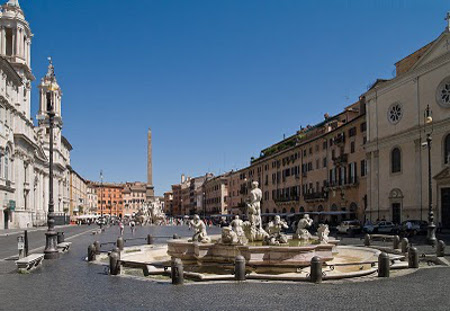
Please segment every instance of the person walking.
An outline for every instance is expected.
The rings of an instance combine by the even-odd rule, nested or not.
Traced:
[[[124,226],[123,222],[119,222],[119,230],[121,237],[124,233]]]

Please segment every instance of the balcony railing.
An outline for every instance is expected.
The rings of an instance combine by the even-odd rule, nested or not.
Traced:
[[[295,202],[300,200],[300,197],[298,196],[290,196],[292,197],[276,198],[272,200],[276,203],[280,203]]]
[[[328,192],[315,192],[317,193],[313,193],[305,194],[304,196],[304,200],[307,201],[323,200],[327,199],[328,194],[326,193]]]
[[[342,164],[346,164],[348,161],[348,154],[341,154],[340,156],[336,157],[335,157],[332,159],[334,163],[334,165],[338,166]]]

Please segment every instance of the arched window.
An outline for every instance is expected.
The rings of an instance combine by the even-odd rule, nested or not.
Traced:
[[[444,163],[447,164],[449,163],[450,149],[450,134],[449,134],[445,137],[444,144]]]
[[[283,214],[287,213],[287,212],[286,208],[283,208],[282,212]]]
[[[273,210],[273,213],[277,213],[277,209],[275,207]]]
[[[290,213],[295,213],[295,208],[292,207],[290,210]]]
[[[305,209],[302,205],[299,210],[301,212],[299,213],[304,213],[305,211]]]
[[[4,159],[4,177],[7,181],[8,180],[9,174],[8,175],[9,170],[9,166],[10,154],[9,148],[6,148]]]
[[[401,152],[399,148],[394,148],[391,153],[391,171],[392,173],[396,173],[401,171]]]

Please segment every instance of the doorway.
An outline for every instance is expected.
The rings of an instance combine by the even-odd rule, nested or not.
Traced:
[[[392,206],[392,222],[396,224],[400,224],[401,222],[401,207],[400,203],[393,203]]]
[[[8,225],[9,221],[9,211],[5,210],[3,212],[4,216],[3,214],[4,218],[3,216],[4,222],[4,229],[9,229]]]
[[[441,219],[442,227],[448,229],[450,228],[450,188],[442,188],[441,191],[441,211],[442,215]]]

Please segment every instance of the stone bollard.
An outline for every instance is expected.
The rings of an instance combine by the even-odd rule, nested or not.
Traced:
[[[415,269],[419,268],[419,261],[418,252],[417,248],[413,247],[409,247],[408,252],[408,268],[415,268]]]
[[[240,281],[244,281],[246,277],[245,274],[245,268],[246,262],[244,257],[240,255],[235,257],[235,263],[234,269],[235,275],[235,280]]]
[[[120,251],[124,249],[124,245],[125,243],[123,238],[121,237],[120,236],[117,240],[116,244],[117,248],[119,248]]]
[[[147,237],[147,244],[149,245],[154,244],[154,239],[152,235],[150,234],[148,234]]]
[[[406,253],[407,251],[409,242],[407,238],[403,238],[402,240],[401,238],[401,251],[402,253]]]
[[[109,255],[109,271],[110,275],[118,275],[120,272],[120,258],[119,253],[115,252],[117,251],[112,251]]]
[[[380,254],[378,258],[378,277],[389,277],[390,275],[390,261],[389,256],[388,254],[383,252],[383,253]]]
[[[95,248],[96,255],[99,255],[101,250],[101,245],[99,241],[96,241],[92,244],[96,247]]]
[[[173,233],[173,239],[180,239],[179,235],[175,233],[174,235]]]
[[[64,232],[57,232],[57,243],[60,244],[58,243],[63,243],[65,240],[64,236]]]
[[[370,245],[370,235],[368,234],[367,233],[364,237],[364,245],[367,247],[371,246]]]
[[[400,242],[400,237],[397,235],[395,235],[393,239],[393,248],[394,250],[399,248]]]
[[[96,246],[93,244],[92,244],[88,246],[88,257],[87,257],[89,262],[91,261],[95,261],[96,259]]]
[[[171,264],[171,272],[172,284],[177,285],[182,285],[184,282],[183,266],[182,262],[180,258],[176,258],[172,257]]]
[[[439,240],[437,244],[436,252],[436,256],[439,257],[444,257],[445,255],[445,249],[446,245],[444,241],[443,240]]]
[[[310,281],[317,284],[322,282],[322,262],[320,258],[321,257],[316,256],[311,259],[310,272]]]

